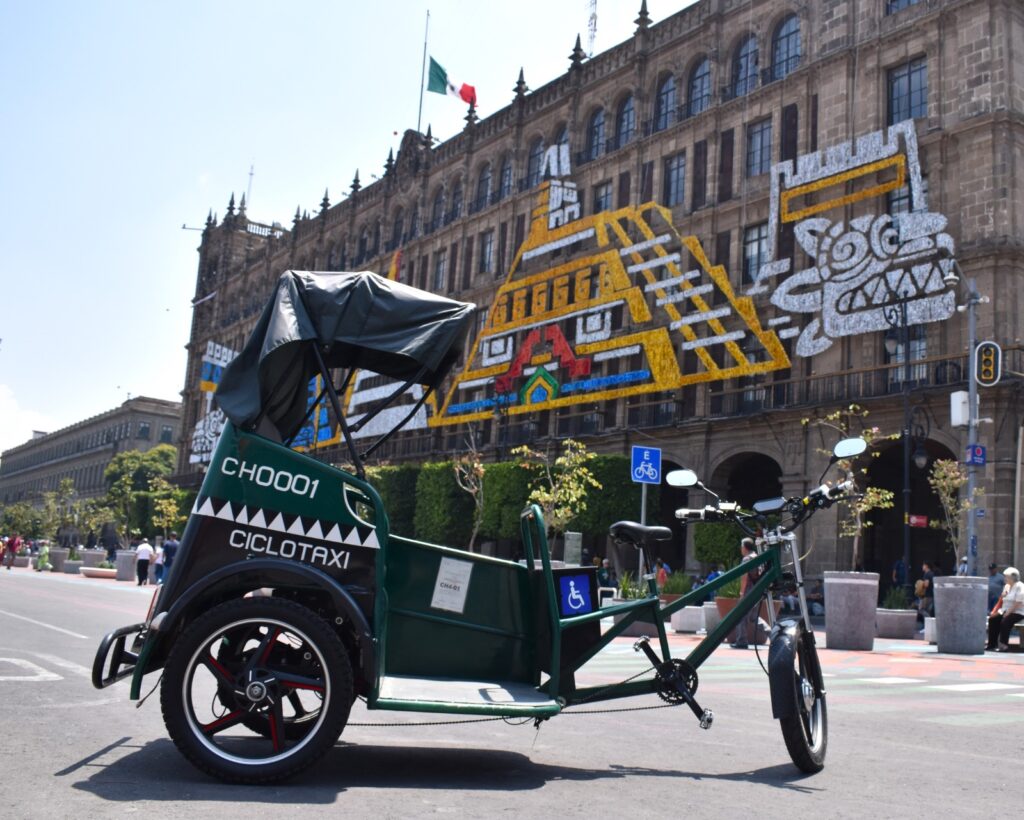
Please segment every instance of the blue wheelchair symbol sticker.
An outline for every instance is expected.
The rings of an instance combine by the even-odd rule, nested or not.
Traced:
[[[561,605],[562,613],[564,617],[589,613],[592,609],[589,580],[586,574],[560,577]]]

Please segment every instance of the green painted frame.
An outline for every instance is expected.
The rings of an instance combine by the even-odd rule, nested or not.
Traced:
[[[719,625],[693,648],[685,659],[694,669],[698,668],[742,619],[758,606],[763,596],[782,573],[778,549],[769,549],[750,560],[729,570],[707,584],[686,594],[663,607],[655,591],[642,599],[597,609],[587,614],[566,618],[560,617],[546,533],[540,508],[533,503],[524,510],[521,517],[522,538],[528,565],[533,567],[537,552],[545,575],[550,616],[551,642],[551,676],[540,689],[564,701],[566,706],[652,693],[657,690],[656,680],[652,679],[595,687],[577,688],[565,685],[561,678],[561,634],[575,626],[617,615],[625,616],[601,636],[600,640],[575,662],[573,671],[578,670],[636,621],[653,621],[663,660],[670,660],[671,654],[664,623],[666,617],[683,608],[705,598],[709,594],[758,567],[766,568],[751,592],[741,598],[735,607],[725,615]]]

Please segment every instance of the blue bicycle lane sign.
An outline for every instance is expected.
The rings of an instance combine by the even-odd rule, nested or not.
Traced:
[[[657,448],[634,446],[631,449],[631,478],[634,483],[661,484],[661,450]]]

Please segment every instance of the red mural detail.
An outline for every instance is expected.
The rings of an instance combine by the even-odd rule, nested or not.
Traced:
[[[561,367],[573,378],[590,375],[592,363],[591,358],[582,358],[574,356],[571,346],[557,324],[551,324],[544,328],[544,341],[551,344],[552,353],[558,360]],[[513,381],[523,375],[523,370],[534,355],[534,350],[541,341],[541,328],[530,331],[506,373],[495,379],[496,393],[507,393],[513,390]]]

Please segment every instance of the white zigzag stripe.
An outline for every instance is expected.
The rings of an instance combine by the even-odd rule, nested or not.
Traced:
[[[286,529],[283,513],[278,512],[268,526],[263,508],[255,508],[250,517],[249,508],[245,505],[240,505],[236,516],[232,502],[226,501],[217,512],[213,505],[213,499],[209,497],[200,505],[197,499],[192,508],[192,514],[224,520],[259,529],[271,530],[321,541],[326,541],[353,546],[361,546],[374,549],[381,549],[375,528],[371,528],[365,539],[360,541],[358,528],[353,526],[343,533],[338,522],[322,522],[316,519],[306,532],[300,516]],[[331,523],[331,527],[325,536],[322,523]]]

